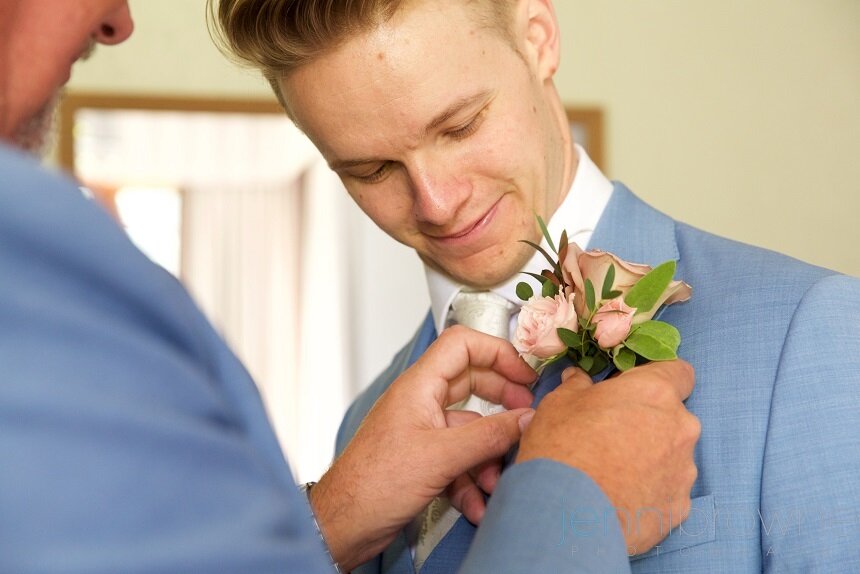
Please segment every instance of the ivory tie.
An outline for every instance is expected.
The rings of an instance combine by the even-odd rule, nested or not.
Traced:
[[[518,309],[515,305],[499,295],[488,291],[461,291],[455,298],[452,304],[452,323],[462,325],[487,334],[508,339],[511,316]],[[459,518],[461,514],[451,505],[446,497],[436,497],[419,518],[418,535],[414,559],[416,570],[420,570],[429,555]],[[475,411],[484,416],[503,411],[503,407],[471,394],[472,396],[448,408]]]

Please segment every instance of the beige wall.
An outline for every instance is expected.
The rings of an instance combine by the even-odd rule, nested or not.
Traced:
[[[860,276],[860,69],[860,1],[848,0],[556,0],[556,8],[563,27],[563,66],[556,80],[565,101],[600,104],[608,115],[608,169],[610,177],[622,180],[657,207],[682,220],[723,235],[789,253],[796,257]]]
[[[627,183],[645,199],[677,218],[730,237],[783,251],[806,260],[860,276],[860,230],[856,221],[860,212],[860,105],[860,3],[856,0],[555,0],[563,36],[563,64],[556,81],[566,103],[598,105],[606,109],[608,174]],[[220,96],[268,96],[267,86],[252,73],[233,68],[211,47],[203,22],[203,0],[131,0],[138,32],[126,45],[98,52],[91,61],[78,66],[70,89]]]

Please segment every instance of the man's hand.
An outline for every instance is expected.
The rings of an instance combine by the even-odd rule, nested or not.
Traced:
[[[467,473],[470,469],[481,468],[475,475],[482,487],[491,489],[499,471],[493,461],[504,455],[519,439],[533,412],[526,408],[533,398],[526,386],[536,379],[535,373],[506,341],[457,326],[445,330],[418,362],[400,376],[378,400],[343,453],[310,493],[311,504],[334,559],[347,571],[371,558],[385,548],[399,531],[450,485],[451,502],[475,517],[483,511],[483,499]],[[447,411],[446,407],[465,399],[471,393],[513,410],[486,417],[460,411]]]
[[[687,411],[682,401],[690,395],[694,382],[693,370],[687,362],[679,361],[653,363],[636,368],[596,385],[582,370],[570,368],[563,373],[561,385],[541,401],[533,420],[521,441],[517,462],[538,458],[548,458],[570,465],[586,473],[600,486],[615,508],[631,555],[645,552],[667,536],[670,530],[686,519],[690,508],[690,492],[697,475],[692,453],[700,433],[699,420]],[[659,509],[661,517],[651,510]]]

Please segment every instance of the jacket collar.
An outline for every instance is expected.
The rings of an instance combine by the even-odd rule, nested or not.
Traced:
[[[675,222],[671,218],[651,207],[637,197],[622,183],[614,182],[613,194],[593,234],[589,247],[610,252],[627,261],[645,264],[654,267],[666,261],[680,259],[675,232]]]

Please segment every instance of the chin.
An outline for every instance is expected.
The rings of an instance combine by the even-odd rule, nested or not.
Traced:
[[[447,275],[459,282],[471,287],[481,289],[490,289],[495,287],[508,281],[516,275],[528,261],[529,257],[528,255],[524,258],[519,256],[516,260],[506,262],[507,264],[502,266],[488,262],[484,265],[478,265],[445,271]]]
[[[49,147],[49,143],[54,132],[54,125],[59,99],[59,92],[52,97],[50,101],[35,114],[20,125],[11,138],[13,145],[27,152],[39,157],[43,156]]]

